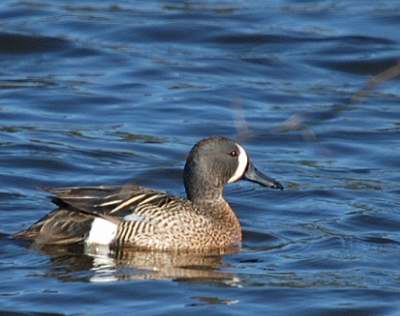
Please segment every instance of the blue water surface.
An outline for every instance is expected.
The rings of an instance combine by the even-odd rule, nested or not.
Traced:
[[[400,2],[395,0],[251,1],[99,1],[3,0],[0,4],[0,283],[0,315],[123,315],[205,315],[400,315],[400,90],[396,67],[400,58]],[[241,221],[245,233],[241,252],[223,256],[203,256],[121,251],[105,256],[90,255],[77,249],[38,250],[10,239],[11,235],[26,228],[54,208],[43,187],[135,183],[184,196],[181,171],[188,151],[195,142],[210,135],[222,135],[237,139],[246,147],[258,168],[284,184],[285,192],[269,190],[247,182],[228,185],[225,194]]]

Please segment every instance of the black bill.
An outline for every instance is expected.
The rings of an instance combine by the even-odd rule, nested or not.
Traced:
[[[283,190],[285,188],[278,181],[265,175],[254,167],[250,160],[247,169],[243,176],[243,178],[249,181],[257,183],[263,186],[269,187],[271,188]]]

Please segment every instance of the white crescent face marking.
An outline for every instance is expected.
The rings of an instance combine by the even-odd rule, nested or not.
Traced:
[[[244,174],[246,170],[248,163],[248,157],[246,152],[243,147],[238,144],[236,144],[236,145],[239,150],[238,159],[238,166],[235,172],[232,177],[228,180],[228,183],[232,183],[235,182],[241,178]]]

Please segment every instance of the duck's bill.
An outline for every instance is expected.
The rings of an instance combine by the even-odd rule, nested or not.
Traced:
[[[257,183],[263,186],[269,187],[271,188],[283,190],[285,188],[279,182],[272,178],[265,175],[254,167],[254,166],[250,161],[246,171],[243,176],[243,178],[249,181]]]

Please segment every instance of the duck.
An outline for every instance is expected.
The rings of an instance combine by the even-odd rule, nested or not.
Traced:
[[[14,235],[15,239],[24,239],[32,242],[37,246],[90,245],[103,245],[109,247],[132,247],[139,250],[164,251],[222,251],[240,246],[242,241],[242,230],[238,217],[223,196],[224,186],[244,179],[269,188],[283,190],[282,184],[258,170],[253,163],[243,146],[230,138],[219,136],[213,136],[201,140],[195,144],[188,154],[183,171],[183,181],[186,194],[186,199],[131,183],[118,186],[69,187],[48,189],[52,196],[52,201],[57,207],[27,229]]]

